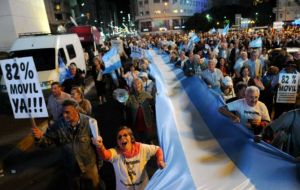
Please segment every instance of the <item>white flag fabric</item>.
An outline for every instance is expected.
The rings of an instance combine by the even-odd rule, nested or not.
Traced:
[[[101,138],[98,131],[98,126],[97,122],[94,118],[90,118],[89,120],[89,124],[92,134],[92,135],[94,139],[98,139]]]

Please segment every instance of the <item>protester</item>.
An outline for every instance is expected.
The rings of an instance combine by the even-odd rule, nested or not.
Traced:
[[[130,128],[126,127],[121,127],[117,133],[117,142],[118,146],[107,150],[103,144],[102,140],[93,139],[94,144],[96,145],[99,156],[104,160],[106,160],[112,163],[115,171],[116,181],[116,190],[129,190],[133,189],[137,190],[141,190],[145,189],[148,182],[148,177],[145,166],[150,158],[155,155],[157,160],[157,164],[159,168],[164,168],[166,165],[163,156],[163,152],[159,146],[145,144],[136,142],[132,132]]]
[[[220,58],[216,66],[216,68],[220,69],[222,71],[223,75],[224,76],[228,76],[230,74],[228,64],[227,66],[227,62],[225,58]]]
[[[181,51],[179,55],[179,59],[178,60],[175,64],[175,66],[179,68],[184,68],[182,67],[186,64],[184,63],[189,59],[185,56],[185,52],[183,51]]]
[[[79,113],[79,106],[77,102],[73,100],[65,100],[62,105],[63,107],[63,117],[50,126],[45,133],[35,126],[34,125],[32,129],[33,135],[36,140],[37,145],[41,147],[47,147],[54,146],[61,147],[64,162],[63,166],[65,170],[67,176],[68,184],[70,189],[99,189],[99,177],[97,165],[97,161],[96,150],[92,143],[91,138],[92,137],[91,130],[89,125],[90,117]]]
[[[295,157],[299,157],[300,159],[300,109],[296,109],[285,113],[271,123],[268,127],[270,129],[275,133],[275,138],[272,143],[275,146],[281,149],[291,155]],[[268,131],[267,127],[264,131],[264,132]]]
[[[183,69],[184,74],[187,76],[191,76],[195,75],[195,69],[194,56],[192,52],[190,52],[189,57],[189,59],[188,60],[184,62]]]
[[[254,80],[250,75],[250,69],[248,65],[246,65],[242,67],[239,74],[240,77],[236,77],[235,79],[235,83],[241,82],[241,81],[245,83],[246,84],[248,85],[246,86],[254,86],[255,84]]]
[[[48,99],[47,109],[48,109],[49,116],[50,120],[56,121],[62,116],[63,110],[62,103],[67,99],[71,99],[71,95],[66,93],[62,91],[62,88],[59,82],[53,82],[51,85],[51,94]]]
[[[69,67],[70,74],[71,76],[63,82],[62,86],[64,87],[64,92],[70,94],[71,92],[72,87],[77,86],[82,87],[80,88],[84,89],[84,75],[77,67],[75,63],[71,63]]]
[[[136,133],[137,137],[140,141],[146,142],[150,142],[155,132],[155,125],[152,107],[151,107],[153,103],[153,98],[149,93],[144,91],[142,81],[139,79],[135,79],[132,84],[133,92],[129,97],[128,101],[126,103],[127,107],[129,108],[130,114],[127,115],[131,115],[133,129]]]
[[[105,76],[103,73],[105,69],[104,63],[97,57],[96,56],[93,60],[94,66],[93,64],[92,71],[92,75],[94,80],[97,93],[97,94],[99,101],[99,105],[102,105],[105,100],[105,95],[106,91],[105,86],[106,85],[105,80]]]
[[[92,107],[90,101],[84,98],[84,95],[80,87],[73,87],[71,91],[71,96],[79,105],[79,109],[80,113],[88,115],[91,115],[92,111]]]
[[[245,65],[248,60],[247,54],[248,56],[247,52],[243,51],[240,54],[240,58],[236,61],[233,68],[234,68],[234,72],[236,77],[240,77],[240,72],[241,68]]]
[[[244,99],[240,99],[233,102],[231,102],[219,108],[219,112],[225,116],[230,118],[232,121],[240,123],[246,127],[251,130],[255,130],[259,131],[264,127],[268,125],[270,121],[270,117],[267,109],[264,103],[258,101],[260,92],[258,88],[254,86],[249,86],[248,88],[247,86],[245,93],[245,97]],[[232,113],[232,111],[236,112],[237,114]]]
[[[236,100],[245,98],[245,91],[247,87],[247,86],[248,85],[243,82],[239,82],[235,85],[234,89],[235,93],[236,96],[227,100],[226,103],[228,103],[232,102]]]
[[[300,106],[300,73],[297,71],[296,66],[293,61],[287,61],[289,62],[285,63],[284,67],[273,79],[271,83],[273,90],[274,88],[275,93],[279,87],[279,78],[280,74],[294,74],[298,75],[298,89],[297,93],[296,102],[294,103],[278,103],[277,101],[275,102],[274,109],[275,113],[274,118],[278,118],[283,112],[290,111],[288,110],[294,109],[298,106]],[[275,101],[277,98],[278,94],[276,93]]]
[[[154,86],[155,86],[153,81],[148,78],[148,74],[145,72],[140,72],[139,74],[139,78],[142,80],[143,84],[144,91],[147,92],[152,95],[153,94],[155,89]]]
[[[227,76],[222,80],[221,88],[222,92],[221,94],[225,102],[226,102],[230,99],[235,97],[236,96],[234,90],[233,83],[231,77]]]
[[[131,64],[130,66],[130,70],[124,74],[123,72],[122,77],[125,79],[128,86],[129,87],[130,87],[131,89],[132,85],[133,80],[137,79],[139,74],[139,73],[138,69],[137,71],[134,64]]]
[[[208,62],[208,69],[207,69],[202,72],[201,77],[207,85],[208,87],[213,89],[214,90],[219,93],[221,93],[221,88],[220,90],[221,84],[221,83],[224,77],[223,76],[222,72],[218,69],[216,68],[217,60],[215,59],[210,59]]]
[[[246,63],[246,65],[248,65],[250,69],[250,75],[252,78],[256,78],[260,79],[261,78],[263,73],[262,72],[262,64],[259,58],[259,55],[257,51],[255,50],[254,49],[251,53],[251,57]]]

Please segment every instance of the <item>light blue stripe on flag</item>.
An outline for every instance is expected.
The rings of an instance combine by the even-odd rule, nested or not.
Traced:
[[[105,69],[103,73],[104,74],[110,73],[115,70],[121,67],[122,66],[121,63],[120,57],[118,53],[118,49],[114,47],[112,47],[112,49],[105,54],[102,58],[103,61],[105,65]]]
[[[261,37],[259,38],[258,38],[250,42],[249,47],[254,48],[258,48],[262,47],[262,41]]]
[[[227,25],[223,30],[222,35],[225,36],[228,32],[229,28],[229,24],[227,24]]]

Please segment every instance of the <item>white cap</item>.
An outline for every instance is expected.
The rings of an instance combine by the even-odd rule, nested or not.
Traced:
[[[227,76],[225,77],[224,78],[222,82],[225,86],[233,86],[233,83],[231,77]]]
[[[145,72],[140,72],[139,75],[140,78],[144,77],[148,79],[148,74]]]

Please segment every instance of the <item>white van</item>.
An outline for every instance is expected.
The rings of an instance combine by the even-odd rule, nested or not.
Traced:
[[[86,67],[84,59],[83,50],[79,39],[76,34],[65,34],[61,35],[50,35],[28,36],[24,36],[17,39],[12,46],[10,52],[10,58],[19,57],[23,57],[32,56],[34,60],[42,90],[47,90],[51,88],[51,83],[55,81],[59,81],[59,57],[61,57],[66,67],[71,63],[74,62],[81,71],[86,72]],[[6,89],[3,77],[2,76],[1,81],[0,88],[3,93]]]

